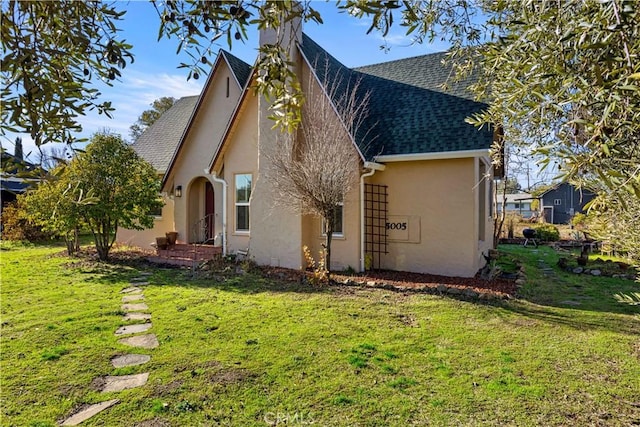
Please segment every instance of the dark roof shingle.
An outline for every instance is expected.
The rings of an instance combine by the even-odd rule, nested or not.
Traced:
[[[166,111],[150,126],[144,131],[132,145],[132,148],[143,158],[147,161],[160,173],[164,173],[169,164],[198,101],[199,96],[189,96],[178,99],[171,108]]]
[[[232,71],[241,87],[244,88],[251,74],[252,68],[250,65],[228,52],[224,50],[219,50],[225,57]]]
[[[344,66],[307,36],[303,34],[302,51],[323,84],[334,81],[337,74],[345,81],[344,86],[361,78],[361,95],[370,92],[369,113],[363,126],[354,137],[366,160],[375,160],[375,156],[472,150],[489,148],[492,141],[492,131],[485,128],[480,130],[465,122],[466,118],[486,108],[486,104],[474,101],[467,88],[472,81],[468,79],[460,82],[452,82],[451,67],[442,64],[445,53],[438,53],[351,69]],[[449,87],[445,91],[441,85],[446,82]]]

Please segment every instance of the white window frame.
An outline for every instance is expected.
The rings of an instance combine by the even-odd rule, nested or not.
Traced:
[[[250,228],[244,229],[238,229],[238,207],[247,207],[247,211],[248,227],[250,227],[250,200],[252,189],[253,182],[253,178],[251,173],[238,173],[234,175],[234,232],[238,234],[250,234]],[[249,176],[250,183],[249,190],[249,194],[246,201],[238,201],[238,178],[243,176]]]
[[[345,233],[344,232],[344,203],[339,204],[342,220],[341,219],[342,230],[338,232],[334,231],[332,235],[332,238],[344,238]],[[324,217],[321,222],[321,235],[326,238],[326,223],[324,219]]]

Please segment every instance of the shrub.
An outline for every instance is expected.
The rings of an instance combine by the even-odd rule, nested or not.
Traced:
[[[542,241],[551,242],[558,241],[560,238],[560,233],[557,227],[550,224],[545,224],[535,228],[537,234],[537,238]]]
[[[586,225],[587,217],[585,214],[581,213],[576,213],[571,220],[571,224],[575,227],[578,228],[582,227]]]
[[[2,231],[2,240],[26,240],[32,242],[44,240],[51,237],[50,233],[43,231],[41,227],[32,223],[28,218],[26,210],[19,201],[15,201],[8,204],[3,208],[1,217]]]

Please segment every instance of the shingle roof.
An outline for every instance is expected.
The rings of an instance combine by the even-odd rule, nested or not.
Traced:
[[[471,100],[471,95],[466,89],[470,83],[469,79],[458,83],[448,82],[452,67],[442,66],[443,53],[427,55],[351,69],[346,67],[330,55],[309,37],[303,34],[302,51],[323,84],[334,81],[337,74],[344,80],[343,86],[361,79],[361,97],[367,90],[370,94],[369,114],[363,127],[354,138],[366,160],[375,160],[375,156],[488,149],[492,141],[492,131],[487,129],[480,130],[465,122],[466,118],[482,110],[487,105]],[[450,87],[446,91],[440,86],[447,81]]]
[[[197,103],[199,96],[189,96],[181,98],[175,102],[173,106],[162,114],[152,125],[143,132],[133,144],[132,147],[139,155],[147,161],[160,173],[165,172],[172,158],[174,152],[179,142]]]
[[[232,71],[241,87],[244,87],[251,74],[252,68],[251,66],[235,56],[224,50],[219,51],[224,55]]]

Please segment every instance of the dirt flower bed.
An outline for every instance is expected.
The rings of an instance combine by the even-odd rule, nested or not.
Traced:
[[[339,273],[332,273],[331,278],[334,285],[366,286],[399,290],[407,290],[423,292],[458,295],[481,299],[490,295],[499,298],[507,298],[515,295],[517,287],[515,280],[498,278],[490,280],[486,280],[476,277],[470,278],[452,277],[428,274],[391,271],[370,271],[363,275],[343,275]],[[276,267],[261,267],[261,271],[264,276],[275,279],[290,281],[299,281],[303,280],[312,273]]]

